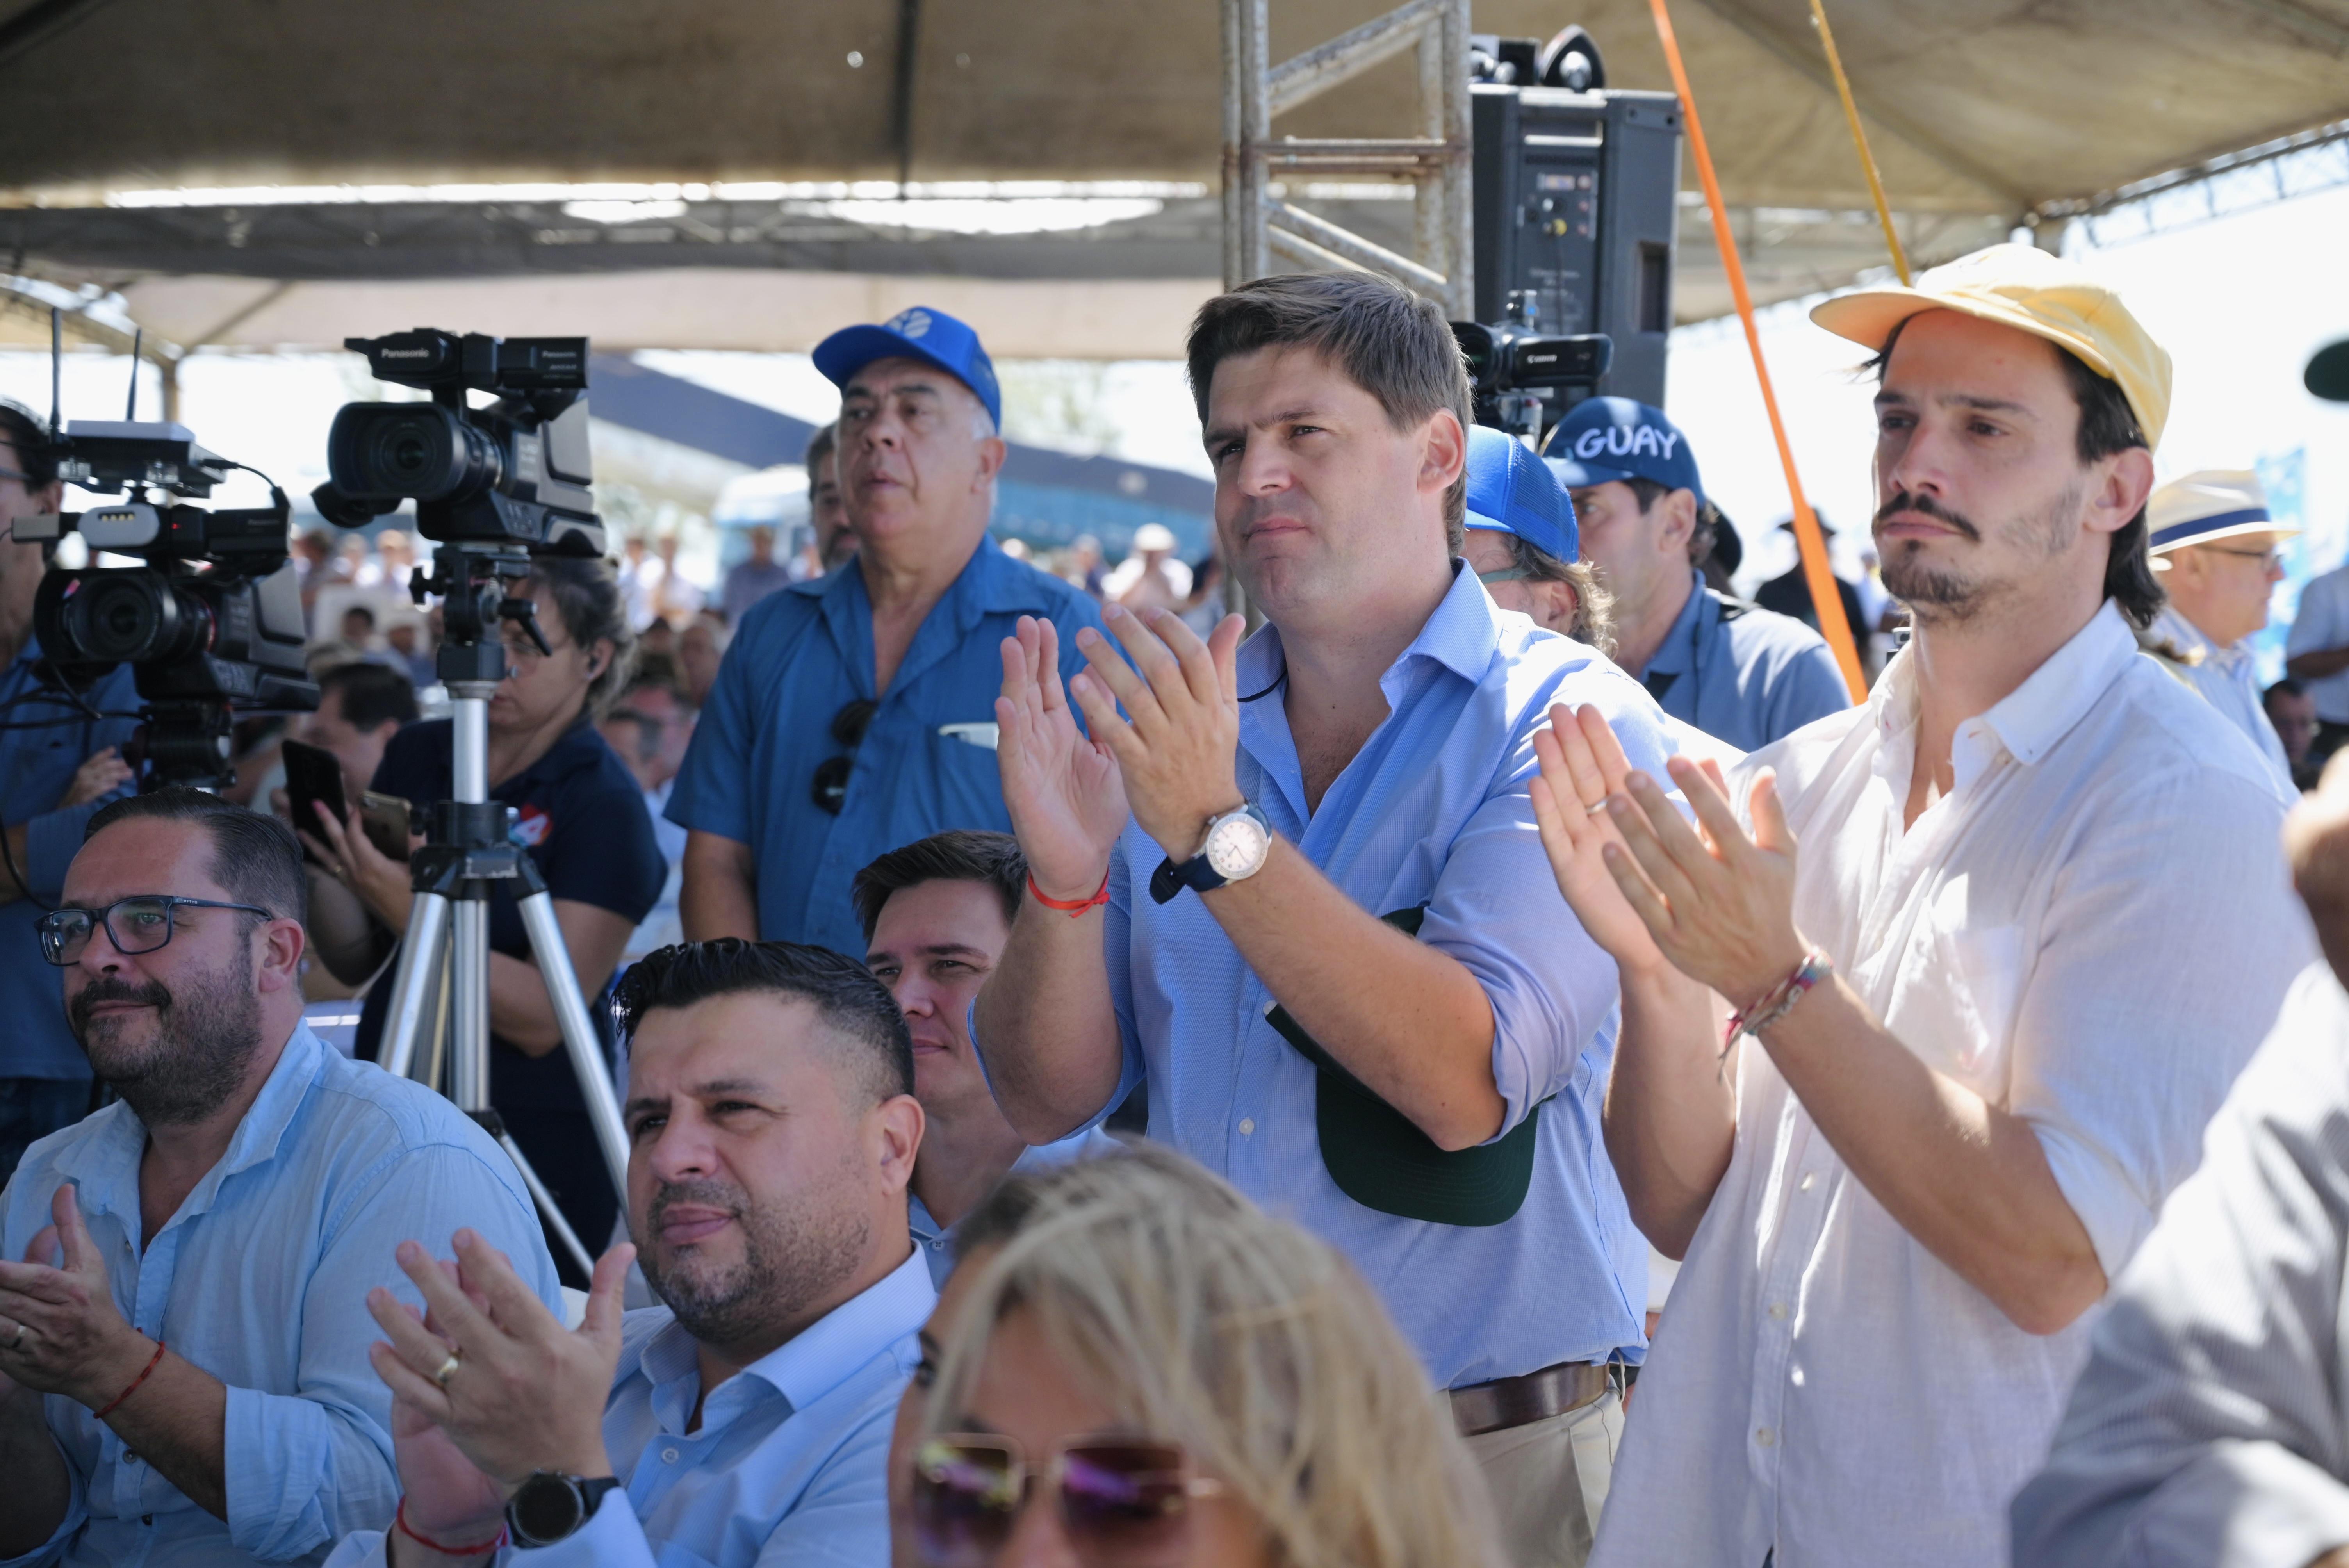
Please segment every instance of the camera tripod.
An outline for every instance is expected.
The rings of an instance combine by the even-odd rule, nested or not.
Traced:
[[[487,705],[506,670],[498,622],[513,621],[543,650],[532,601],[509,595],[506,584],[528,572],[529,552],[517,546],[462,544],[437,548],[434,577],[413,587],[441,594],[445,631],[436,667],[454,703],[451,797],[430,809],[426,843],[411,856],[412,910],[398,961],[379,1057],[384,1070],[437,1085],[510,1155],[549,1227],[585,1274],[592,1274],[595,1256],[569,1223],[490,1103],[489,900],[500,882],[513,883],[528,939],[599,1145],[616,1187],[625,1198],[628,1149],[615,1089],[544,882],[528,853],[508,835],[508,808],[488,799]]]

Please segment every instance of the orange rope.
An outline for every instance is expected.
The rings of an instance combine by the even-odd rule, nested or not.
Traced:
[[[1745,335],[1789,490],[1802,566],[1825,638],[1836,655],[1855,705],[1867,699],[1867,685],[1820,528],[1803,490],[1766,365],[1746,282],[1665,0],[1651,0],[1652,14],[1675,86],[1685,110],[1692,148],[1706,195],[1717,244]]]
[[[1895,271],[1904,287],[1911,282],[1910,269],[1892,220],[1876,161],[1871,153],[1821,0],[1810,0],[1813,19],[1821,36],[1823,46],[1883,230]]]

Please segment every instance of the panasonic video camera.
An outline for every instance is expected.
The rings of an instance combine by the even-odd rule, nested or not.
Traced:
[[[350,403],[337,412],[328,440],[329,481],[312,492],[321,515],[343,527],[361,527],[412,499],[419,533],[438,542],[521,547],[533,552],[593,558],[603,556],[607,545],[591,492],[586,338],[500,338],[421,328],[376,338],[347,337],[344,346],[367,356],[376,378],[428,391],[429,402]],[[490,393],[496,400],[482,408],[469,406],[468,392]]]

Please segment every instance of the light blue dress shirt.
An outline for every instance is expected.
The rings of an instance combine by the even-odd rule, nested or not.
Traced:
[[[748,610],[723,661],[666,809],[671,821],[749,844],[753,855],[761,937],[821,945],[862,960],[866,944],[849,893],[854,873],[879,855],[947,829],[1010,830],[992,741],[970,738],[977,725],[990,738],[1001,684],[999,645],[1023,614],[1052,619],[1061,632],[1060,664],[1064,676],[1086,665],[1073,641],[1079,625],[1102,626],[1094,602],[1082,591],[1003,553],[991,538],[983,538],[964,569],[922,623],[853,755],[832,738],[831,726],[846,704],[875,696],[872,610],[862,571],[852,565],[769,595]],[[829,758],[854,755],[843,812],[834,817],[812,799],[812,775]]]
[[[457,1228],[469,1225],[507,1253],[543,1301],[560,1311],[558,1280],[524,1189],[508,1158],[455,1106],[419,1085],[341,1056],[298,1026],[222,1158],[143,1251],[138,1176],[147,1132],[120,1102],[32,1146],[5,1192],[5,1255],[18,1259],[45,1224],[59,1182],[75,1182],[93,1242],[105,1256],[114,1301],[130,1325],[227,1385],[225,1440],[228,1521],[214,1518],[135,1455],[87,1407],[58,1395],[44,1400],[49,1425],[71,1471],[73,1493],[67,1518],[48,1542],[5,1566],[64,1563],[126,1568],[318,1561],[342,1534],[389,1522],[398,1496],[389,1431],[390,1393],[369,1364],[366,1348],[379,1336],[364,1298],[378,1284],[422,1305],[393,1256],[399,1241],[415,1238],[445,1256]]]
[[[1076,1161],[1117,1152],[1123,1147],[1116,1138],[1096,1126],[1064,1140],[1025,1149],[1009,1169],[1008,1176],[1036,1174]],[[956,1245],[961,1221],[951,1226],[940,1226],[919,1198],[908,1194],[909,1225],[914,1243],[925,1258],[935,1284],[942,1290],[957,1264]]]
[[[1473,573],[1457,572],[1451,590],[1381,682],[1391,712],[1310,813],[1279,683],[1285,665],[1278,628],[1267,626],[1239,650],[1241,718],[1236,781],[1275,828],[1369,914],[1428,904],[1419,938],[1461,962],[1484,987],[1494,1010],[1493,1072],[1506,1108],[1504,1133],[1531,1114],[1541,1119],[1530,1191],[1516,1218],[1495,1227],[1453,1227],[1374,1212],[1341,1193],[1323,1166],[1315,1129],[1316,1071],[1266,1020],[1275,1001],[1195,893],[1158,905],[1146,890],[1164,851],[1131,821],[1112,861],[1105,935],[1110,984],[1125,1048],[1122,1078],[1095,1122],[1147,1077],[1151,1136],[1202,1161],[1254,1199],[1340,1247],[1380,1295],[1440,1387],[1464,1387],[1568,1362],[1642,1358],[1647,1257],[1600,1139],[1599,1116],[1616,1034],[1617,970],[1564,903],[1539,841],[1527,788],[1538,767],[1530,740],[1554,702],[1599,707],[1635,765],[1658,776],[1670,748],[1657,707],[1637,683],[1591,649],[1497,610]]]
[[[137,728],[138,696],[130,666],[121,665],[95,683],[84,697],[99,719],[61,696],[47,695],[36,669],[43,653],[30,637],[16,661],[0,673],[0,821],[27,826],[27,862],[18,867],[37,900],[57,901],[67,866],[81,846],[86,823],[104,805],[131,791],[126,785],[97,801],[58,810],[56,803],[82,763],[100,748],[123,746]],[[57,970],[43,959],[34,924],[44,912],[41,903],[24,899],[1,870],[0,884],[15,901],[0,908],[0,999],[8,1008],[10,1027],[0,1038],[0,1076],[89,1082],[89,1065],[64,1018]]]
[[[1742,751],[1756,750],[1815,720],[1851,707],[1848,691],[1832,652],[1820,635],[1795,618],[1749,605],[1737,614],[1692,571],[1692,590],[1677,620],[1641,673],[1641,679],[1664,712]]]
[[[606,1493],[595,1516],[568,1540],[527,1553],[508,1548],[497,1559],[536,1568],[877,1568],[889,1561],[885,1460],[896,1404],[920,1357],[916,1335],[936,1301],[927,1269],[917,1251],[883,1279],[708,1394],[698,1430],[687,1431],[700,1388],[695,1342],[665,1307],[630,1312],[604,1426],[606,1450],[626,1489]],[[327,1568],[382,1568],[384,1537],[374,1531],[345,1542]]]

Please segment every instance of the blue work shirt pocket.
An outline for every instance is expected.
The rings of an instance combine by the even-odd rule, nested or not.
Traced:
[[[919,760],[923,782],[880,780],[902,801],[927,797],[926,819],[945,826],[1009,831],[1009,823],[1002,795],[998,753],[991,746],[976,742],[990,737],[994,720],[991,713],[926,726],[911,753]]]

